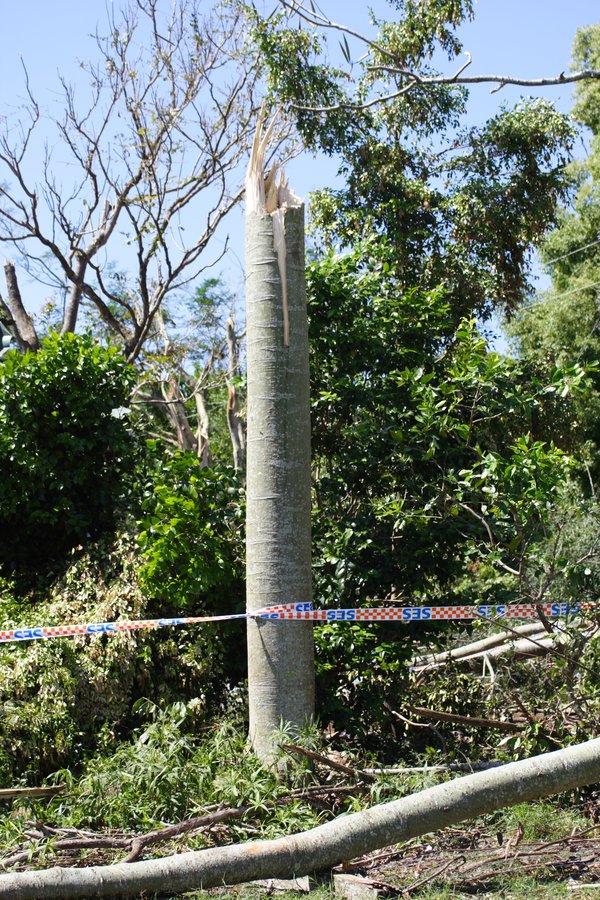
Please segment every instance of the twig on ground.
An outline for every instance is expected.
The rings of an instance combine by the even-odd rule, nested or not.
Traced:
[[[466,862],[466,858],[462,855],[457,858],[450,860],[438,869],[408,886],[402,889],[402,893],[407,894],[419,888],[443,874],[453,867],[457,868]]]

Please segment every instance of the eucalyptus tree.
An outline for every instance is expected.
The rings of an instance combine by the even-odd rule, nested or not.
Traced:
[[[532,248],[555,220],[557,202],[564,196],[567,181],[563,167],[569,158],[574,135],[571,123],[545,99],[525,100],[512,109],[505,109],[479,127],[467,122],[469,83],[489,81],[500,87],[508,83],[537,86],[597,82],[600,71],[587,64],[572,74],[528,80],[509,76],[470,75],[469,62],[458,62],[463,50],[456,28],[475,14],[472,0],[393,0],[394,19],[374,19],[372,31],[366,36],[330,19],[310,2],[279,0],[279,13],[263,18],[253,13],[254,31],[266,66],[270,88],[295,121],[304,141],[314,149],[340,157],[341,185],[316,192],[311,205],[318,244],[325,249],[350,246],[367,233],[384,236],[393,246],[399,288],[433,289],[443,284],[450,292],[454,309],[461,314],[487,314],[496,306],[513,309],[528,292],[527,273]],[[449,75],[434,67],[445,55],[454,69]],[[338,67],[329,62],[339,38]]]

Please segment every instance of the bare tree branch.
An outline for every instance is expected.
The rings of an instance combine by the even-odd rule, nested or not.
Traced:
[[[154,318],[167,297],[195,280],[206,266],[205,249],[241,196],[246,157],[252,138],[259,102],[260,83],[257,62],[245,51],[243,14],[229,5],[202,12],[198,0],[177,0],[167,12],[154,0],[137,0],[126,10],[109,14],[107,35],[97,34],[99,62],[83,66],[92,84],[88,101],[83,105],[74,88],[61,79],[64,113],[54,121],[40,110],[25,73],[28,100],[15,122],[7,118],[0,125],[0,239],[16,248],[30,274],[37,272],[66,294],[62,332],[74,331],[84,305],[88,314],[93,309],[122,343],[128,360],[138,359],[152,330]],[[41,140],[46,146],[42,173],[35,178],[31,164]],[[279,121],[272,151],[276,152],[288,141],[289,125]]]

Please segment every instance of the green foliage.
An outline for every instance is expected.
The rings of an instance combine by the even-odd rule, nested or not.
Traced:
[[[567,435],[573,419],[572,396],[588,389],[587,370],[577,363],[539,378],[533,368],[491,352],[471,321],[457,319],[443,290],[424,293],[399,289],[386,243],[373,239],[362,242],[352,253],[326,256],[310,265],[308,273],[313,406],[315,595],[323,604],[349,606],[386,598],[411,602],[509,602],[542,586],[548,575],[569,567],[555,547],[544,544],[556,518],[573,461],[546,437],[545,422],[559,423]],[[414,638],[428,633],[422,622],[415,626],[328,626],[317,630],[320,714],[361,733],[384,720],[381,702],[401,697],[406,685],[402,667]],[[514,578],[517,571],[527,572],[527,581]]]
[[[267,85],[274,104],[293,103],[299,96],[303,97],[301,107],[328,107],[343,101],[345,94],[339,83],[342,73],[332,66],[316,64],[315,59],[321,48],[321,43],[315,35],[306,30],[288,28],[285,14],[276,14],[265,20],[260,17],[253,5],[245,5],[250,34],[257,46],[260,57],[264,60]],[[319,147],[329,153],[338,152],[344,144],[348,132],[357,133],[357,124],[352,110],[341,110],[335,115],[323,114],[319,121],[310,109],[298,108],[296,112],[298,129],[308,147],[312,149]]]
[[[139,574],[145,591],[179,612],[198,609],[227,612],[237,611],[243,589],[243,532],[244,512],[241,477],[230,467],[205,468],[193,454],[179,452],[158,464],[146,484],[142,501],[143,517],[140,522],[139,544],[144,560]]]
[[[211,715],[225,703],[234,670],[239,678],[241,629],[205,625],[201,628],[160,629],[100,637],[83,637],[2,645],[0,652],[0,777],[3,787],[22,775],[34,781],[64,765],[77,771],[86,757],[101,750],[109,754],[123,734],[137,722],[141,714],[133,709],[140,698],[168,704],[176,700],[194,700],[196,720]],[[63,622],[101,622],[168,615],[171,609],[149,603],[138,584],[139,554],[132,536],[123,536],[114,541],[104,540],[86,550],[73,551],[67,570],[56,582],[47,583],[43,592],[18,597],[9,585],[0,585],[0,624],[5,627],[59,624]],[[237,653],[227,652],[227,640],[233,641]]]
[[[384,45],[387,51],[399,63],[406,67],[418,65],[428,61],[439,48],[444,51],[449,59],[458,56],[463,48],[454,31],[463,22],[474,19],[473,0],[413,0],[390,0],[392,6],[396,7],[399,14],[395,22],[379,22],[385,40]]]
[[[424,292],[444,286],[449,301],[461,316],[488,314],[493,307],[512,309],[526,296],[530,249],[555,220],[557,202],[565,197],[570,183],[563,170],[575,138],[572,123],[546,100],[524,101],[513,109],[506,109],[481,127],[464,127],[467,93],[460,85],[425,83],[433,74],[432,55],[440,50],[452,60],[462,49],[455,29],[474,14],[472,3],[460,0],[418,2],[399,0],[394,20],[372,22],[378,30],[360,49],[361,62],[339,72],[327,64],[326,29],[315,35],[305,26],[291,29],[293,18],[273,17],[258,21],[255,31],[276,102],[288,106],[308,147],[339,153],[344,186],[317,192],[312,201],[313,225],[324,249],[352,246],[366,234],[384,235],[394,248],[393,264],[401,290],[419,288]],[[353,51],[342,41],[342,53],[350,63]]]
[[[76,821],[81,826],[105,827],[141,831],[149,830],[165,821],[175,821],[201,814],[213,804],[234,807],[247,806],[261,815],[261,836],[273,837],[286,831],[301,830],[317,824],[318,816],[303,802],[279,806],[276,800],[289,791],[289,784],[283,784],[275,771],[263,767],[247,747],[246,733],[226,722],[198,735],[195,702],[157,706],[143,700],[137,710],[146,720],[144,726],[136,729],[130,741],[122,742],[111,756],[103,756],[90,760],[79,779],[74,780],[68,771],[58,772],[55,778],[68,780],[69,795],[55,804],[57,816],[66,824]],[[301,767],[301,778],[306,776],[305,768]]]
[[[50,334],[39,352],[22,355],[15,351],[6,355],[0,364],[0,563],[5,566],[21,568],[45,564],[89,537],[96,537],[114,527],[118,503],[127,491],[127,476],[131,473],[136,457],[136,439],[127,420],[127,402],[134,378],[133,370],[116,350],[95,345],[88,336]]]
[[[575,361],[588,365],[600,359],[600,342],[598,338],[598,286],[600,279],[600,122],[597,115],[599,94],[597,81],[578,83],[573,113],[576,120],[592,129],[589,154],[586,159],[573,163],[567,171],[574,193],[571,204],[560,211],[556,228],[549,233],[542,247],[543,260],[552,279],[552,289],[523,307],[508,327],[517,352],[531,364],[536,365],[540,374],[554,366],[572,365]],[[600,432],[600,378],[596,369],[592,382],[592,388],[577,400],[574,442],[578,444],[580,460],[590,468],[593,478],[597,477],[599,462]],[[578,68],[597,68],[600,64],[600,26],[595,25],[577,31],[573,54],[573,67]]]
[[[578,82],[574,88],[575,102],[573,113],[575,118],[590,129],[596,136],[600,135],[600,86],[597,81]],[[600,62],[600,25],[594,24],[577,30],[573,47],[572,70],[583,70],[598,69]]]
[[[489,352],[471,322],[452,323],[444,293],[398,292],[392,269],[386,267],[385,246],[365,243],[352,254],[326,257],[309,268],[313,393],[313,444],[317,468],[315,533],[317,541],[317,593],[324,597],[335,596],[342,602],[388,595],[399,584],[404,592],[443,590],[462,571],[466,556],[494,554],[513,564],[540,528],[548,507],[569,466],[561,451],[534,438],[537,421],[555,407],[556,397],[579,389],[587,378],[582,367],[555,373],[550,384],[537,381],[521,364]]]
[[[332,719],[337,727],[346,729],[363,739],[381,726],[386,717],[383,705],[384,701],[396,706],[406,689],[407,681],[406,661],[411,648],[407,641],[399,642],[398,625],[385,626],[377,623],[355,625],[350,623],[321,625],[315,629],[315,660],[317,680],[317,708],[324,721]]]

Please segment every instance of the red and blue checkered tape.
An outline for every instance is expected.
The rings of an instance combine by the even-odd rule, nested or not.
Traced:
[[[592,603],[562,603],[484,605],[456,606],[361,607],[341,609],[314,609],[310,602],[274,605],[246,613],[219,615],[92,623],[47,625],[0,629],[0,643],[17,642],[75,636],[85,636],[149,630],[154,628],[201,624],[242,619],[305,621],[338,623],[345,622],[403,622],[452,621],[482,619],[498,620],[505,619],[533,619],[542,614],[550,618],[579,615],[597,605]]]

